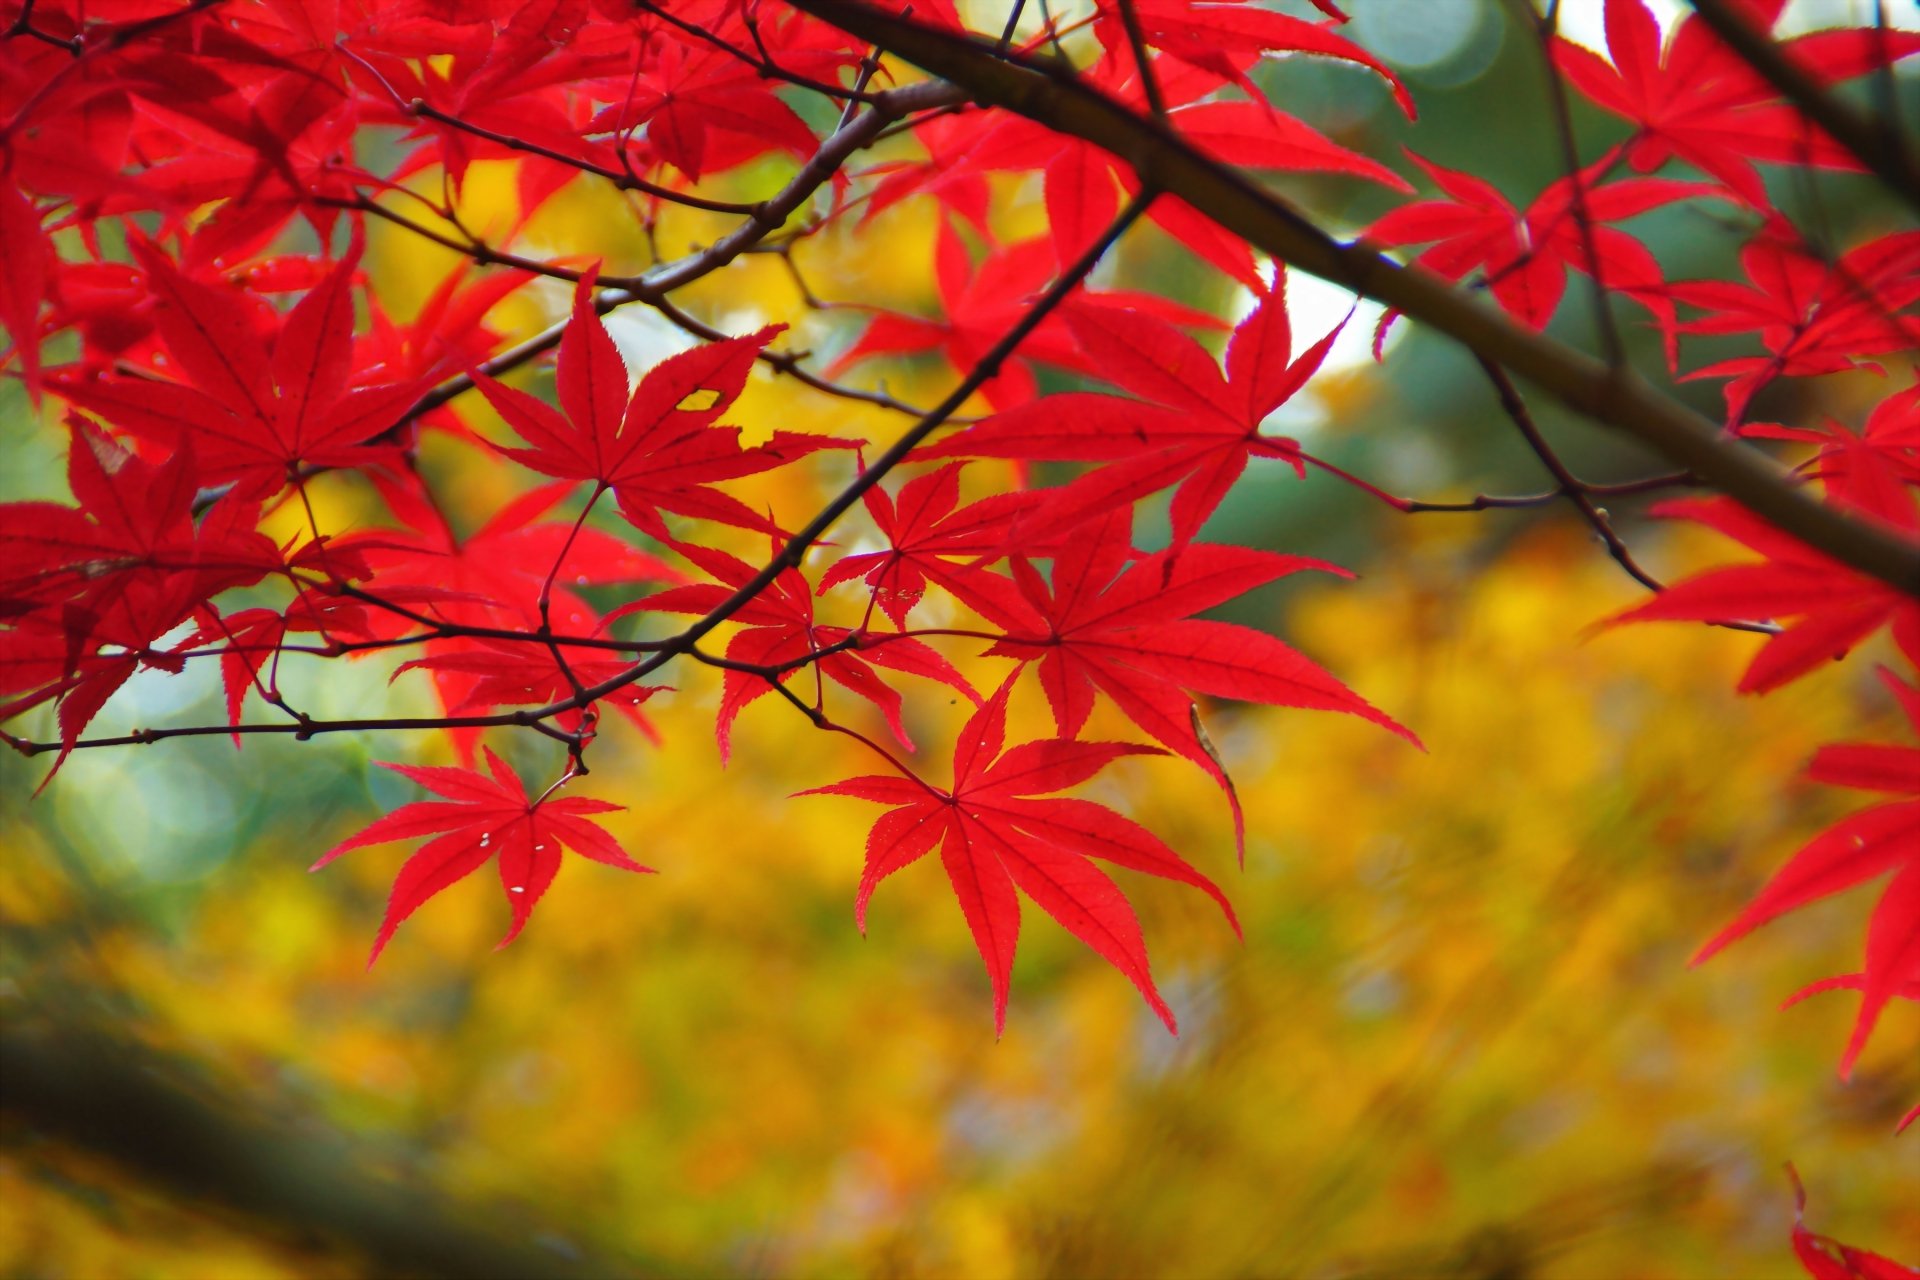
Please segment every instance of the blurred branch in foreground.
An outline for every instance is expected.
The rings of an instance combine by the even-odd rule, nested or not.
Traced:
[[[19,1138],[17,1127],[110,1159],[142,1178],[186,1196],[203,1197],[304,1242],[366,1260],[371,1274],[477,1277],[639,1277],[663,1270],[652,1263],[594,1257],[559,1234],[533,1223],[480,1226],[475,1209],[450,1203],[402,1177],[372,1168],[368,1151],[348,1134],[312,1118],[295,1121],[282,1100],[239,1110],[200,1066],[96,1029],[38,1018],[13,1018],[0,1036],[0,1111],[9,1147]]]

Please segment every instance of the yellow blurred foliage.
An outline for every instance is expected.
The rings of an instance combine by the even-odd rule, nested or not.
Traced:
[[[1894,1018],[1850,1089],[1831,1078],[1846,1000],[1773,1008],[1800,981],[1852,965],[1862,903],[1838,904],[1784,923],[1695,972],[1689,950],[1842,801],[1793,780],[1812,744],[1867,733],[1868,692],[1852,665],[1760,701],[1723,692],[1753,638],[1680,627],[1585,633],[1625,593],[1605,562],[1574,540],[1536,535],[1481,573],[1412,542],[1401,570],[1315,591],[1288,618],[1289,633],[1423,733],[1425,755],[1363,724],[1312,713],[1218,706],[1208,714],[1249,812],[1249,866],[1236,875],[1221,796],[1176,761],[1136,762],[1088,794],[1121,803],[1229,886],[1248,932],[1238,945],[1199,894],[1129,879],[1183,1036],[1166,1038],[1125,982],[1031,910],[1006,1039],[993,1042],[985,980],[944,881],[929,862],[883,886],[864,942],[852,928],[850,899],[869,813],[853,801],[782,797],[865,766],[770,699],[747,713],[734,766],[722,774],[707,743],[714,690],[695,687],[656,705],[667,750],[610,733],[586,790],[629,805],[609,826],[661,876],[643,879],[571,863],[512,952],[484,954],[506,913],[484,874],[421,911],[374,973],[359,964],[399,850],[362,850],[322,878],[299,869],[333,833],[276,824],[242,865],[220,873],[177,935],[110,929],[87,944],[162,1043],[191,1049],[244,1081],[279,1063],[335,1122],[416,1143],[461,1201],[528,1204],[601,1250],[641,1247],[700,1269],[966,1276],[1139,1273],[1360,1275],[1417,1265],[1493,1275],[1492,1258],[1539,1276],[1783,1274],[1788,1157],[1822,1190],[1824,1219],[1846,1238],[1895,1240],[1920,1228],[1914,1204],[1892,1198],[1904,1153],[1886,1140],[1914,1043],[1911,1017]],[[8,1273],[85,1275],[102,1239],[63,1189],[11,1169]],[[0,898],[22,928],[28,902],[60,902],[37,859],[12,859]],[[1020,702],[1015,733],[1047,733],[1044,709]],[[143,1253],[142,1275],[211,1275]],[[927,734],[940,758],[959,707]]]

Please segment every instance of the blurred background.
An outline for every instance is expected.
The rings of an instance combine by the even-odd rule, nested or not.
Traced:
[[[940,872],[927,862],[881,888],[862,939],[851,906],[871,806],[789,794],[867,767],[770,699],[745,713],[725,772],[710,743],[717,684],[696,671],[647,706],[666,746],[610,727],[579,792],[628,805],[606,823],[656,878],[571,861],[512,950],[491,954],[506,915],[484,874],[430,902],[368,973],[365,956],[402,848],[361,849],[315,876],[304,868],[330,844],[417,793],[371,760],[446,761],[445,745],[421,740],[191,741],[75,756],[41,794],[44,763],[0,757],[0,1274],[30,1278],[673,1275],[1686,1277],[1791,1275],[1789,1159],[1811,1187],[1816,1229],[1897,1254],[1920,1239],[1915,1146],[1889,1132],[1913,1099],[1920,1021],[1892,1008],[1850,1086],[1833,1076],[1853,1001],[1837,995],[1776,1009],[1800,985],[1857,967],[1866,902],[1844,898],[1782,921],[1697,971],[1685,961],[1785,857],[1853,802],[1798,778],[1819,743],[1899,734],[1867,653],[1760,701],[1730,692],[1758,638],[1688,627],[1595,628],[1643,597],[1567,510],[1402,517],[1329,480],[1270,464],[1236,491],[1207,536],[1335,559],[1361,575],[1256,594],[1230,616],[1278,631],[1424,737],[1424,755],[1370,726],[1316,713],[1217,705],[1206,719],[1248,810],[1244,871],[1219,792],[1188,765],[1128,761],[1083,793],[1126,809],[1224,885],[1247,931],[1238,943],[1200,895],[1123,874],[1183,1033],[1171,1039],[1117,973],[1031,910],[1006,1035],[996,1043],[981,965]],[[1364,71],[1298,59],[1263,69],[1277,102],[1359,149],[1397,162],[1399,145],[1490,179],[1522,206],[1559,174],[1536,50],[1492,2],[1356,0],[1354,33],[1406,76],[1423,110],[1411,126]],[[1435,499],[1548,487],[1469,360],[1403,324],[1376,367],[1363,306],[1328,372],[1271,425],[1397,492]],[[910,200],[867,225],[817,235],[794,253],[816,294],[935,315],[927,203]],[[824,360],[854,339],[858,314],[805,311],[782,264],[757,257],[688,291],[688,309],[730,332],[781,319]],[[619,200],[576,183],[518,229],[517,248],[644,267],[652,250]],[[1727,274],[1749,226],[1732,213],[1676,206],[1633,223],[1675,280]],[[1783,174],[1780,203],[1840,248],[1900,224],[1865,180]],[[756,380],[730,421],[888,440],[902,422],[789,384]],[[1252,304],[1153,231],[1138,233],[1104,277],[1234,316]],[[319,715],[432,710],[424,680],[370,660],[312,673],[300,699]],[[5,385],[3,498],[63,497],[64,433]],[[432,436],[422,461],[472,529],[527,481],[469,443]],[[139,676],[102,713],[100,727],[218,721],[213,672]],[[1756,418],[1855,421],[1890,383],[1869,376],[1776,384]],[[374,240],[368,262],[390,311],[407,316],[451,265],[397,233]],[[1620,481],[1662,468],[1537,402],[1538,417],[1584,477]],[[1654,571],[1673,578],[1729,552],[1620,505],[1615,520]],[[1279,184],[1345,233],[1390,207],[1354,184],[1291,179]],[[465,198],[477,230],[518,225],[511,167],[478,165]],[[931,403],[954,375],[936,356],[862,367],[903,398]],[[800,517],[842,476],[826,465],[739,491]],[[315,488],[323,525],[369,528],[382,517],[365,487],[330,479]],[[1296,347],[1340,321],[1350,297],[1295,279]],[[620,312],[612,328],[637,369],[684,342],[660,322]],[[529,286],[495,311],[495,328],[523,331],[563,314],[563,292]],[[912,689],[910,727],[940,761],[962,710]],[[1015,241],[1043,229],[1036,192],[1008,179],[997,235]],[[1787,28],[1871,19],[1871,5],[1794,4]],[[1638,369],[1663,380],[1658,335],[1622,305]],[[732,177],[740,199],[778,187],[792,168],[774,159]],[[546,747],[499,739],[528,778],[556,771]],[[1600,4],[1566,2],[1569,33],[1600,43]],[[1576,281],[1554,332],[1591,346]],[[1578,115],[1588,158],[1621,136],[1614,121]],[[711,235],[705,224],[662,220],[665,252]],[[1043,705],[1017,701],[1015,736],[1050,732]],[[1718,417],[1718,383],[1676,389]]]

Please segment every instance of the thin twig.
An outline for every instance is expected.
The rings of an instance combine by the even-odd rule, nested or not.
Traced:
[[[1150,112],[1155,118],[1164,119],[1167,114],[1167,105],[1151,61],[1146,37],[1134,0],[1117,0],[1117,6]]]
[[[1543,435],[1514,383],[1502,368],[1483,357],[1475,358],[1495,389],[1502,408],[1557,484],[1561,495],[1574,507],[1604,545],[1610,557],[1635,581],[1655,594],[1664,591],[1666,585],[1643,568],[1613,526],[1608,512],[1594,501],[1586,485],[1574,475]],[[1774,634],[1778,628],[1765,623],[1730,620],[1711,624],[1729,629]]]
[[[1573,128],[1570,100],[1565,80],[1552,56],[1552,41],[1557,37],[1558,13],[1557,6],[1536,19],[1528,0],[1509,0],[1510,6],[1521,19],[1533,22],[1537,47],[1562,164],[1571,189],[1570,206],[1588,263],[1588,285],[1595,326],[1608,366],[1621,369],[1626,363],[1625,350],[1611,303],[1595,233],[1595,227]]]
[[[759,207],[753,204],[715,200],[680,191],[639,177],[630,170],[615,170],[579,157],[571,156],[540,144],[501,133],[470,122],[457,115],[443,111],[417,96],[404,104],[403,109],[407,115],[428,119],[494,143],[507,149],[539,157],[602,178],[621,190],[636,191],[690,208],[725,214],[753,215]]]

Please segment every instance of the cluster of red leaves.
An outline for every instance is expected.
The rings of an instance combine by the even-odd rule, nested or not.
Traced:
[[[983,716],[1002,717],[1015,678],[1032,671],[1069,753],[1101,692],[1148,735],[1232,788],[1197,726],[1196,695],[1348,711],[1406,731],[1274,637],[1191,615],[1318,562],[1195,541],[1201,525],[1251,456],[1301,463],[1292,441],[1262,436],[1259,421],[1312,376],[1333,335],[1294,358],[1283,288],[1269,289],[1247,248],[1172,200],[1153,215],[1203,257],[1268,295],[1230,343],[1226,374],[1183,332],[1217,322],[1148,293],[1081,292],[1045,321],[1021,357],[1112,380],[1131,396],[1087,394],[1086,431],[1017,443],[1036,383],[1018,362],[987,388],[1006,413],[918,455],[1107,462],[1065,491],[996,493],[961,506],[962,462],[863,496],[887,549],[769,575],[713,543],[735,529],[783,543],[782,524],[725,491],[727,483],[858,442],[781,432],[750,448],[724,418],[781,326],[703,344],[652,369],[636,386],[597,314],[593,272],[580,273],[555,368],[555,405],[477,371],[471,380],[519,442],[478,437],[439,388],[499,349],[486,314],[525,274],[452,275],[413,323],[389,319],[359,266],[365,218],[391,215],[395,184],[437,169],[455,189],[476,159],[516,157],[523,213],[586,173],[668,201],[771,151],[806,159],[822,141],[775,86],[833,84],[853,75],[867,50],[821,22],[717,0],[656,11],[572,0],[433,8],[293,2],[224,11],[126,4],[18,7],[0,58],[7,258],[0,303],[25,385],[69,406],[76,509],[31,503],[4,508],[7,714],[57,701],[63,755],[134,671],[217,660],[236,743],[253,695],[303,733],[322,730],[282,690],[282,662],[405,647],[397,672],[426,672],[468,766],[484,730],[527,708],[584,751],[603,704],[637,718],[652,654],[729,624],[716,734],[724,756],[739,713],[808,667],[819,677],[810,715],[831,728],[827,683],[875,709],[908,751],[899,676],[940,682],[980,702],[952,661],[908,626],[930,588],[982,618],[971,643],[1016,666]],[[974,255],[949,224],[937,259],[945,315],[932,323],[879,314],[832,373],[875,355],[938,347],[960,368],[979,360],[1060,269],[1100,235],[1136,182],[1124,164],[1009,116],[978,112],[921,123],[929,164],[888,162],[871,173],[867,212],[928,195],[983,233],[987,173],[1036,172],[1053,215],[1051,236]],[[1232,4],[1140,6],[1180,132],[1222,158],[1269,168],[1343,173],[1405,190],[1392,170],[1336,144],[1248,91],[1260,58],[1290,52],[1345,59],[1383,78],[1410,115],[1405,87],[1334,27]],[[423,899],[487,859],[488,835],[549,852],[503,865],[519,927],[551,878],[561,840],[530,836],[581,802],[527,799],[491,754],[492,782],[469,770],[402,771],[475,812],[409,806],[334,851],[452,826],[404,868],[375,950]],[[1098,875],[1040,876],[1057,844],[1009,827],[973,854],[994,905],[964,899],[1004,1013],[1010,886],[1017,883],[1155,996],[1130,908]],[[421,429],[448,429],[552,478],[462,537],[410,459]],[[281,548],[255,530],[322,470],[358,471],[385,503],[393,526],[344,534],[319,527]],[[1120,815],[1083,801],[1055,801],[1110,857],[1217,889]],[[1128,102],[1148,101],[1113,8],[1092,24],[1105,52],[1090,79]],[[1176,485],[1177,545],[1149,556],[1132,546],[1132,505]],[[601,613],[582,590],[651,581],[671,585]],[[624,640],[625,627],[681,613],[698,619],[682,638]],[[274,254],[296,218],[342,256]],[[1141,746],[1081,751],[1054,790]],[[370,127],[401,131],[377,170],[361,161]],[[817,616],[831,586],[866,580],[864,603],[833,592],[841,620]],[[589,518],[609,493],[623,532]],[[985,870],[1003,847],[1027,872]],[[939,3],[922,16],[953,28],[959,16]],[[1115,428],[1135,443],[1116,450],[1095,438]]]
[[[780,431],[750,446],[728,416],[759,362],[792,368],[774,326],[702,343],[633,380],[602,321],[594,271],[515,258],[476,242],[416,317],[396,321],[359,268],[367,217],[400,223],[433,173],[455,192],[475,160],[515,159],[523,214],[577,179],[611,182],[646,207],[683,200],[765,239],[764,207],[715,198],[710,180],[768,156],[813,161],[825,141],[795,104],[813,93],[844,121],[860,111],[870,49],[836,29],[772,2],[289,0],[216,6],[203,0],[0,3],[0,308],[11,373],[67,406],[74,502],[0,505],[0,719],[56,703],[61,758],[136,671],[217,662],[232,733],[423,727],[415,722],[315,722],[282,689],[281,665],[395,648],[430,678],[464,767],[390,766],[444,798],[405,806],[330,851],[431,836],[402,867],[373,951],[428,897],[496,857],[517,936],[567,849],[641,871],[589,816],[611,806],[527,790],[478,737],[491,727],[535,726],[567,744],[572,778],[607,706],[634,718],[670,659],[724,668],[715,734],[724,756],[739,716],[770,693],[871,748],[892,770],[815,789],[887,805],[869,837],[857,916],[879,882],[936,849],[987,970],[1002,1023],[1023,893],[1127,976],[1170,1028],[1132,907],[1090,858],[1195,886],[1230,908],[1212,881],[1121,813],[1059,793],[1123,757],[1172,754],[1233,789],[1198,720],[1202,696],[1344,712],[1413,736],[1311,660],[1262,631],[1194,616],[1320,561],[1203,541],[1205,523],[1253,460],[1316,461],[1265,425],[1319,370],[1339,330],[1295,339],[1282,271],[1171,195],[1148,212],[1180,245],[1255,295],[1219,361],[1196,338],[1216,322],[1150,293],[1078,290],[1045,316],[1016,354],[1000,342],[1142,185],[1126,161],[1005,111],[936,111],[906,120],[919,154],[818,175],[832,198],[797,235],[919,199],[939,208],[936,319],[874,310],[825,378],[885,357],[938,351],[958,372],[997,362],[982,391],[993,414],[909,454],[920,473],[854,480],[879,544],[803,562],[798,513],[760,512],[726,486],[780,468],[843,461],[859,442]],[[1920,233],[1899,231],[1828,254],[1773,210],[1761,165],[1855,165],[1692,16],[1663,37],[1645,0],[1607,0],[1605,54],[1555,37],[1548,52],[1573,92],[1625,125],[1606,152],[1522,203],[1470,173],[1411,157],[1440,194],[1396,206],[1366,232],[1537,330],[1554,321],[1573,271],[1636,303],[1660,329],[1673,370],[1694,335],[1746,345],[1683,376],[1724,380],[1729,431],[1811,449],[1808,480],[1860,517],[1920,535],[1920,391],[1889,394],[1855,431],[1751,422],[1748,411],[1775,381],[1863,369],[1920,345]],[[1351,63],[1413,116],[1406,86],[1340,29],[1339,9],[1314,22],[1231,0],[1096,0],[1085,83],[1216,158],[1255,170],[1325,173],[1410,196],[1407,176],[1280,111],[1251,79],[1262,58],[1303,55]],[[1815,898],[1891,874],[1869,926],[1863,971],[1812,987],[1861,992],[1847,1069],[1890,1001],[1920,993],[1920,749],[1841,743],[1815,757],[1816,780],[1891,795],[1810,843],[1702,955]],[[1741,687],[1770,690],[1889,629],[1907,664],[1920,663],[1920,604],[1803,547],[1722,499],[1668,508],[1736,538],[1763,559],[1679,582],[1627,618],[1776,622]],[[575,283],[549,402],[478,367],[504,352],[489,309],[536,273]],[[463,536],[411,459],[427,428],[550,477]],[[1672,281],[1625,222],[1672,204],[1706,199],[1747,223],[1740,281]],[[975,703],[942,788],[856,727],[870,713],[911,753],[900,676],[945,685]],[[1860,77],[1920,50],[1920,33],[1844,29],[1781,42],[1818,84]],[[305,489],[325,469],[357,473],[385,505],[389,526],[346,533],[319,526]],[[1004,245],[991,234],[990,176],[1029,174],[1049,214],[1046,234]],[[982,459],[1081,466],[1061,487],[984,492]],[[1057,736],[1007,745],[1008,703],[1017,687],[1045,696]],[[1157,746],[1081,740],[1101,696]],[[984,700],[935,642],[1013,664]],[[1170,489],[1171,545],[1136,547],[1134,508]],[[1815,1275],[1872,1272],[1797,1230],[1795,1243]],[[475,386],[518,441],[464,423],[458,391]],[[266,514],[290,504],[307,514],[307,532],[281,546],[258,531]],[[894,3],[925,24],[963,27],[948,0]],[[1111,387],[1040,395],[1034,365]],[[913,614],[934,595],[966,624],[916,628]],[[1920,728],[1911,671],[1886,683]],[[718,252],[683,261],[682,284],[725,263]],[[1782,0],[1749,0],[1743,11],[1770,28]],[[773,547],[764,569],[719,544]],[[253,695],[279,720],[243,721]],[[724,656],[698,647],[726,626]],[[283,253],[302,234],[323,253]]]

